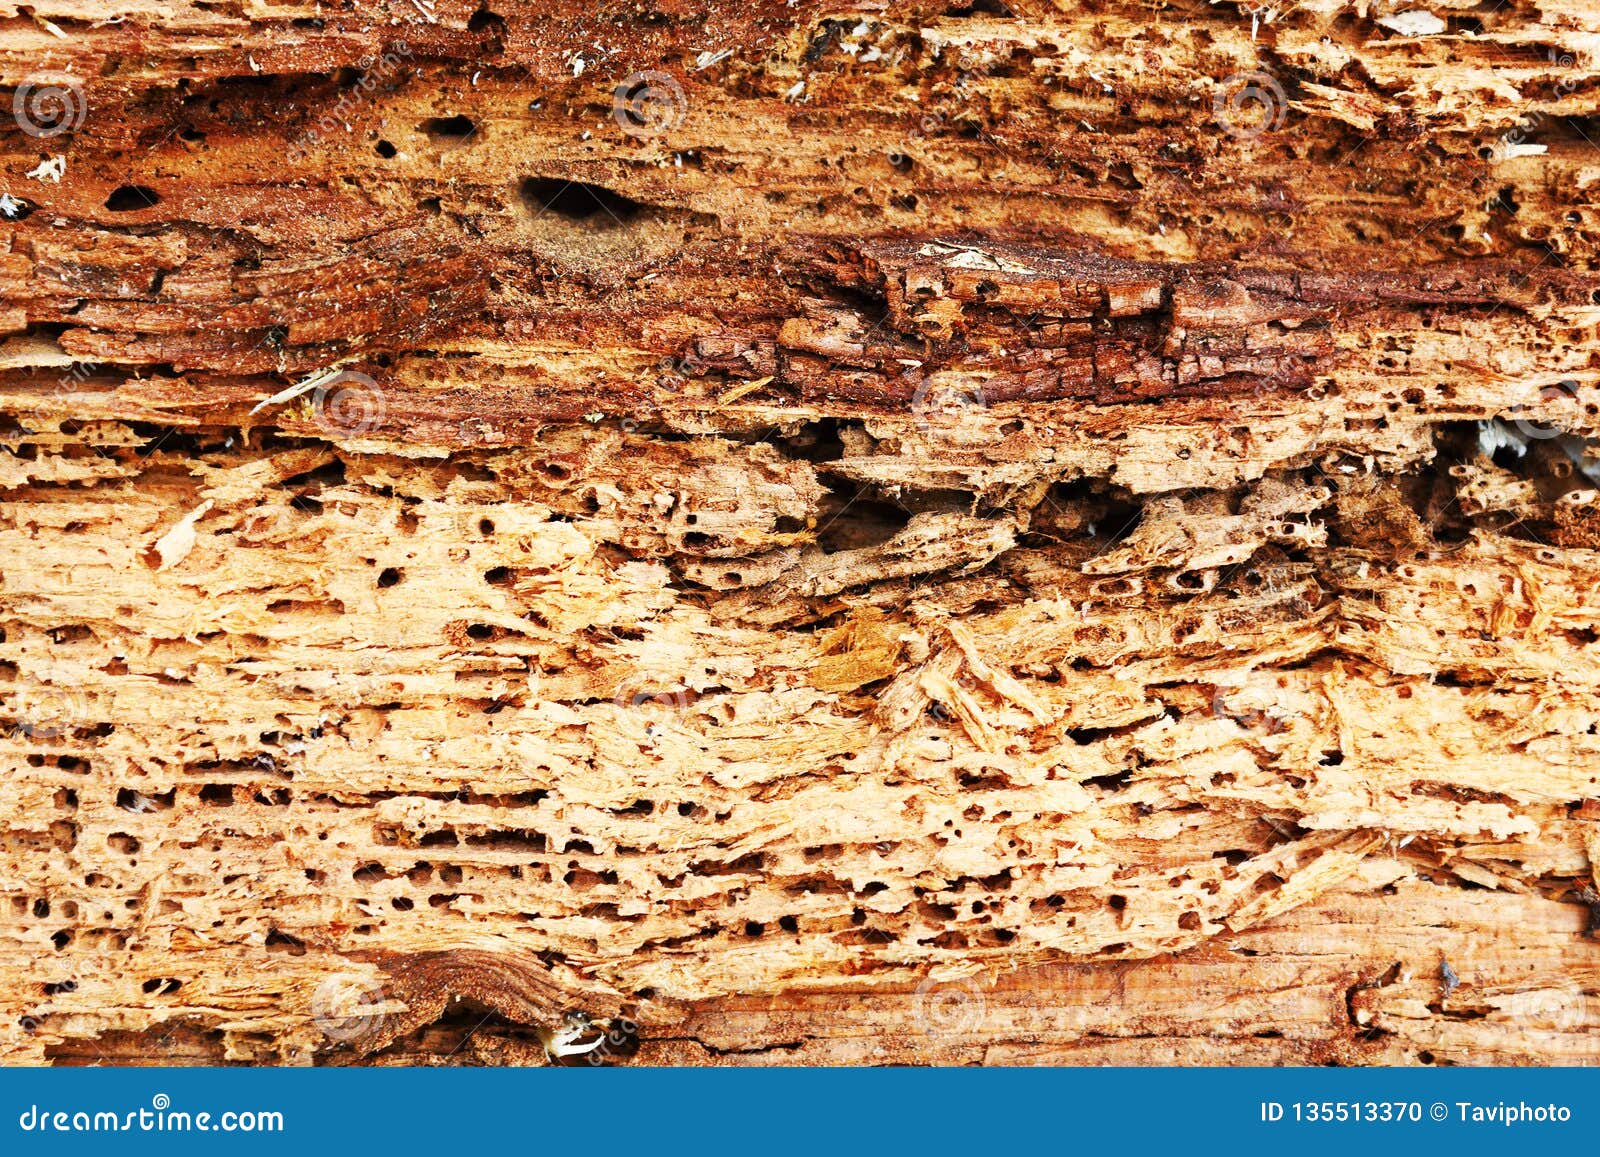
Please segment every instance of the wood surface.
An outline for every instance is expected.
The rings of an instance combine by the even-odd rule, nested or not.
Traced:
[[[1600,518],[1599,276],[1600,11],[1588,0],[1320,0],[1275,6],[1152,0],[867,4],[385,0],[339,3],[41,1],[0,10],[0,1059],[13,1064],[1582,1064],[1600,1043]]]

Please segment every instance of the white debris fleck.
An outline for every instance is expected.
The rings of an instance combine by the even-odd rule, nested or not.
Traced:
[[[1530,440],[1520,435],[1513,427],[1496,420],[1480,423],[1477,433],[1480,452],[1487,457],[1492,457],[1499,449],[1510,449],[1518,458],[1525,457]]]
[[[713,66],[732,55],[732,49],[724,49],[714,52],[709,50],[700,52],[696,59],[696,71],[702,71]]]
[[[160,559],[159,571],[165,571],[183,561],[192,550],[197,541],[196,522],[212,509],[214,502],[208,499],[186,515],[154,544],[154,549]]]
[[[14,197],[8,193],[0,193],[0,215],[8,219],[15,219],[21,215],[22,210],[26,207],[26,203]]]
[[[129,791],[125,802],[119,802],[118,806],[123,810],[134,813],[146,813],[158,810],[155,801],[142,793],[135,791]]]
[[[801,97],[805,90],[806,86],[806,82],[802,80],[793,85],[785,94],[784,100],[792,102],[796,101]]]
[[[919,250],[919,256],[940,257],[944,265],[955,268],[983,270],[996,270],[1033,275],[1035,270],[1023,264],[1001,257],[997,257],[983,250],[968,246],[938,243],[928,243]]]
[[[248,412],[253,415],[268,406],[280,404],[290,401],[312,390],[326,386],[339,378],[344,362],[339,362],[261,401]]]
[[[1377,22],[1379,26],[1403,36],[1421,36],[1436,35],[1447,30],[1446,22],[1431,12],[1419,10],[1413,10],[1381,18]]]
[[[1497,150],[1500,159],[1513,159],[1525,156],[1544,156],[1548,151],[1548,145],[1515,141],[1507,141],[1501,143]]]
[[[604,419],[605,415],[602,411],[592,411],[583,415],[584,419],[591,423],[597,423]]]
[[[24,175],[37,180],[59,183],[66,170],[66,157],[62,155],[47,158]]]
[[[574,78],[581,77],[586,67],[586,61],[580,53],[574,60],[572,65]]]

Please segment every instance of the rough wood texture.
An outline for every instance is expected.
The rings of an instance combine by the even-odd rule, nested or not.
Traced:
[[[0,3],[0,80],[15,90],[0,142],[0,568],[3,875],[0,1056],[11,1062],[538,1063],[609,1028],[613,1037],[566,1063],[1581,1063],[1600,1040],[1600,708],[1596,212],[1599,13],[1585,0],[1303,2],[1285,13],[1232,3],[720,4],[140,4]]]

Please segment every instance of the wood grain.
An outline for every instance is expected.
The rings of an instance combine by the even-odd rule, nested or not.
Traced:
[[[1600,713],[1596,211],[1596,15],[1583,0],[1301,4],[1290,10],[1124,0],[870,6],[392,0],[353,7],[47,2],[0,10],[0,437],[0,1057],[11,1063],[547,1063],[565,1034],[597,1049],[563,1064],[1581,1064],[1596,1057]]]

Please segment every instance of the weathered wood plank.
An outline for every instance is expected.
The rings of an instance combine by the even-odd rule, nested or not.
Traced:
[[[1438,1],[1426,35],[1395,30],[1389,5],[1305,4],[1269,21],[1245,6],[1099,3],[868,6],[384,2],[348,11],[48,2],[0,10],[0,78],[15,99],[0,139],[0,973],[0,1056],[9,1062],[540,1063],[575,1010],[628,1030],[604,1056],[629,1063],[1584,1063],[1594,1059],[1600,692],[1596,639],[1597,368],[1593,117],[1600,18],[1580,0],[1527,0],[1472,14]]]

